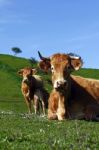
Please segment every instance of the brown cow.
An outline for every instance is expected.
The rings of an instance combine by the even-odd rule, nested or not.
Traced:
[[[19,76],[20,75],[24,77],[23,78],[21,86],[22,93],[24,97],[29,110],[29,113],[33,112],[31,110],[31,105],[32,101],[34,103],[34,107],[35,113],[36,115],[39,111],[39,105],[40,103],[43,110],[44,116],[45,114],[45,110],[47,107],[48,93],[44,88],[42,80],[40,77],[41,76],[35,75],[36,71],[36,69],[29,68],[25,68],[18,71]]]
[[[52,75],[53,90],[52,91],[50,95],[48,109],[48,118],[51,119],[55,119],[62,120],[66,118],[77,119],[83,119],[92,120],[97,119],[97,117],[99,114],[99,80],[97,80],[89,79],[77,76],[70,75],[70,73],[74,70],[79,70],[79,69],[83,64],[81,57],[68,54],[54,54],[52,57],[48,58],[43,58],[39,52],[39,55],[42,60],[39,64],[40,68],[47,71],[47,70],[51,69]],[[46,61],[44,60],[47,60],[47,67],[46,65]],[[48,64],[49,61],[49,66]],[[43,66],[41,65],[44,64]]]

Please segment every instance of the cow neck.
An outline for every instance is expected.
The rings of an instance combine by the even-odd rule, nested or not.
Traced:
[[[29,90],[29,96],[32,100],[34,94],[35,88],[35,81],[33,77],[31,75],[30,81],[29,79],[30,82],[28,86]]]
[[[32,75],[29,81],[29,85],[28,86],[30,90],[31,90],[35,89],[35,85],[36,81],[34,77],[33,79]]]
[[[70,96],[71,86],[71,77],[68,77],[67,83],[68,81],[67,85],[68,83],[68,87],[64,89],[60,90],[58,90],[56,91],[60,93],[58,94],[62,97],[65,97],[66,99]]]
[[[38,84],[37,79],[35,77],[31,77],[30,86],[29,85],[30,91],[31,91],[35,92],[35,90],[40,89],[41,91],[42,87],[42,86]]]

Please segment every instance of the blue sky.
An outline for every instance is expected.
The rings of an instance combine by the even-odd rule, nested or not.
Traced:
[[[37,51],[40,50],[42,54],[46,56],[50,56],[55,53],[59,52],[64,53],[73,52],[80,55],[84,61],[84,67],[89,68],[99,68],[99,0],[0,0],[0,53],[7,54],[13,54],[11,50],[12,47],[19,47],[23,52],[17,56],[29,58],[34,57],[38,59]]]

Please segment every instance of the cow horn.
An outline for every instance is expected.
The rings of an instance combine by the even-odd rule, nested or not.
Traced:
[[[73,53],[69,53],[67,54],[71,57],[69,58],[76,59],[81,59],[81,57],[80,56]]]
[[[38,50],[38,54],[41,60],[50,60],[49,56],[48,58],[42,56],[40,52]]]

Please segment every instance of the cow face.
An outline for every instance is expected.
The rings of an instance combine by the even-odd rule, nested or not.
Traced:
[[[37,72],[36,69],[28,68],[23,68],[25,69],[20,69],[18,72],[19,75],[23,76],[23,82],[27,84],[29,84],[30,80],[31,82],[32,75],[33,75]]]
[[[46,61],[44,60],[47,60],[43,57],[42,61],[39,64],[40,68],[44,70],[45,70],[46,67],[48,71],[50,69],[52,73],[52,80],[53,86],[56,90],[67,89],[70,76],[70,73],[74,70],[79,70],[79,69],[82,65],[83,63],[80,57],[77,57],[71,56],[68,54],[55,54],[49,59],[48,57],[47,64],[46,66]],[[42,62],[44,64],[43,67],[41,66]],[[49,61],[49,66],[48,64]]]
[[[68,84],[67,80],[68,80],[70,73],[70,62],[69,62],[70,60],[68,56],[66,55],[60,54],[56,54],[52,56],[51,59],[51,65],[52,79],[53,87],[58,90],[66,88]]]

